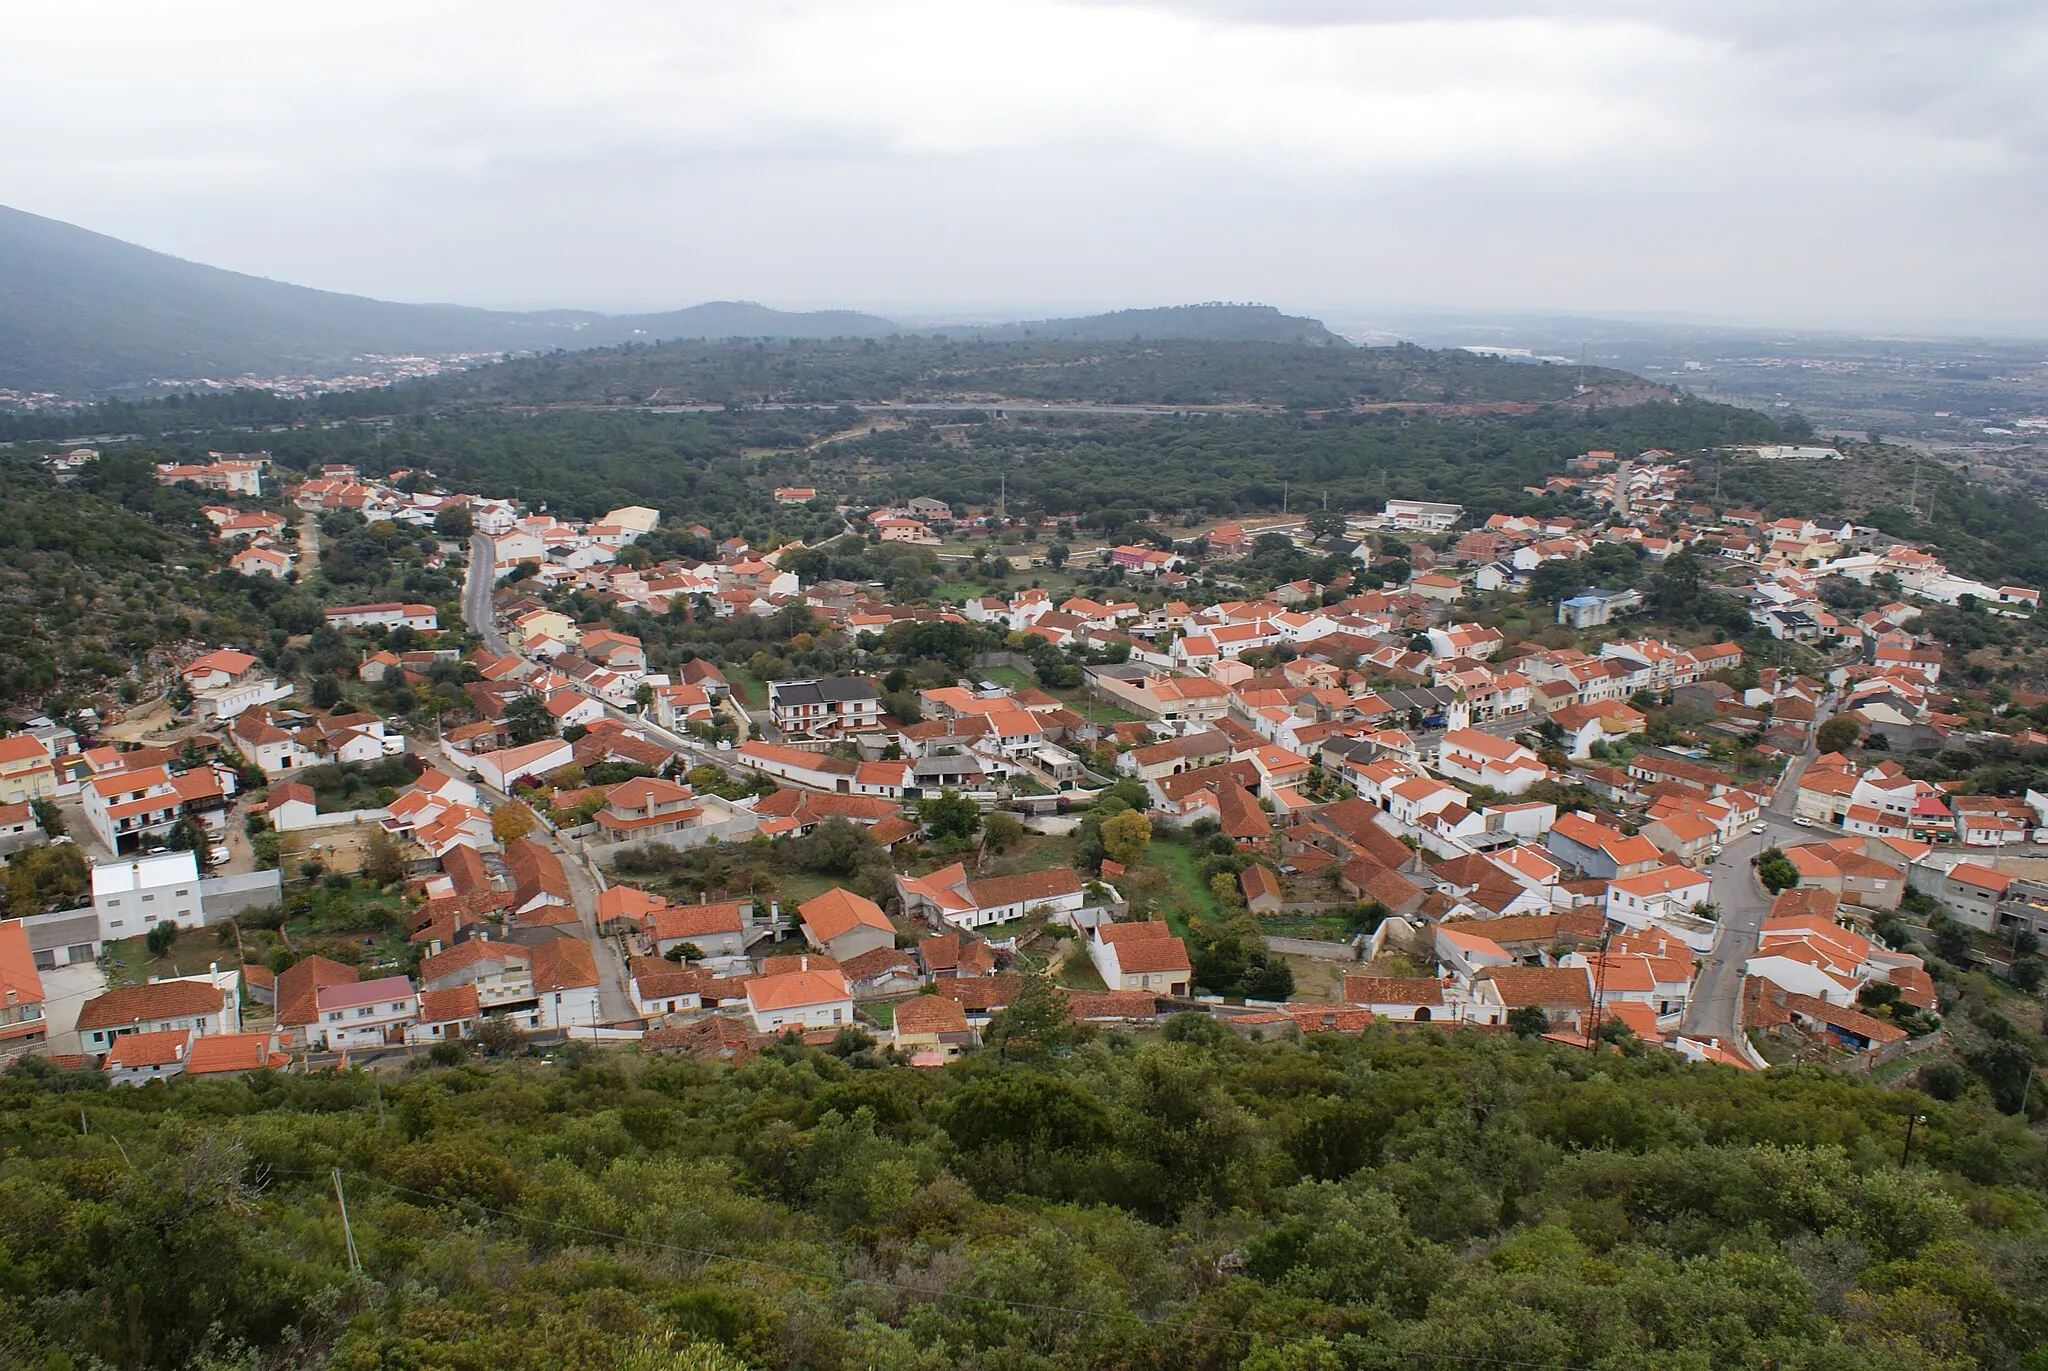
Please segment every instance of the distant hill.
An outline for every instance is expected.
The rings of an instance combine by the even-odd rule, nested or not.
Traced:
[[[481,352],[608,346],[637,340],[745,337],[806,338],[891,335],[901,331],[891,320],[849,312],[787,313],[747,302],[720,302],[646,315],[608,315],[585,311],[503,312],[448,305],[401,304],[306,288],[193,263],[41,216],[0,206],[0,389],[79,396],[138,389],[158,380],[340,373],[361,354]]]
[[[1244,304],[1199,304],[1173,307],[1122,310],[1098,315],[983,326],[958,326],[935,330],[947,336],[985,341],[1048,341],[1121,342],[1154,340],[1270,343],[1348,348],[1349,344],[1315,319],[1286,315],[1273,306]]]

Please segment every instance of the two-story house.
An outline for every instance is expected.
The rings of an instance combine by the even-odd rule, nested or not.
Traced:
[[[827,736],[880,729],[880,696],[872,682],[854,677],[773,682],[769,686],[770,721],[783,733],[804,736]]]

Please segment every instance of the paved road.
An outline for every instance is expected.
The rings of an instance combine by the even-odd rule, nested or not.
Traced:
[[[595,919],[596,885],[582,865],[582,860],[544,827],[537,827],[531,837],[561,858],[582,928],[582,936],[592,944],[593,956],[600,975],[600,1016],[607,1023],[636,1017],[626,988],[624,970],[611,943],[599,935]],[[468,768],[465,760],[442,743],[417,738],[408,740],[408,748],[454,776],[466,776]],[[480,780],[470,782],[494,807],[508,798]]]
[[[501,656],[509,651],[506,641],[495,625],[492,609],[492,594],[495,566],[493,541],[485,535],[477,534],[471,538],[469,563],[462,597],[462,612],[466,624],[483,638],[486,649]]]
[[[1700,973],[1681,1025],[1691,1035],[1729,1040],[1735,1037],[1744,963],[1757,948],[1761,925],[1772,902],[1755,878],[1749,862],[1768,846],[1826,836],[1817,830],[1803,830],[1792,822],[1799,778],[1817,751],[1810,742],[1806,752],[1790,762],[1778,783],[1769,806],[1759,818],[1768,828],[1762,836],[1745,833],[1728,845],[1710,868],[1711,898],[1721,911],[1720,931]],[[1814,727],[1828,716],[1823,708]]]

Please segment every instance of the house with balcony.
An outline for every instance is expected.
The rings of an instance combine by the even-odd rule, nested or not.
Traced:
[[[0,804],[27,804],[40,800],[55,800],[59,787],[54,757],[41,741],[29,734],[23,733],[0,738]]]
[[[0,920],[0,1051],[43,1040],[46,1035],[44,1012],[46,995],[23,924],[19,919]]]
[[[315,993],[316,1019],[307,1029],[311,1046],[337,1052],[403,1042],[408,1027],[418,1018],[418,997],[410,980],[401,975],[320,987]]]
[[[879,693],[871,681],[857,678],[834,678],[773,682],[768,685],[771,723],[783,733],[796,736],[823,737],[877,730],[882,726]]]

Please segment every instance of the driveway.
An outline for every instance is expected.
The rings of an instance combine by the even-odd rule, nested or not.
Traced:
[[[45,995],[46,1040],[52,1053],[75,1053],[81,1049],[75,1031],[76,1020],[84,1003],[107,989],[106,977],[96,963],[88,961],[39,972]]]

